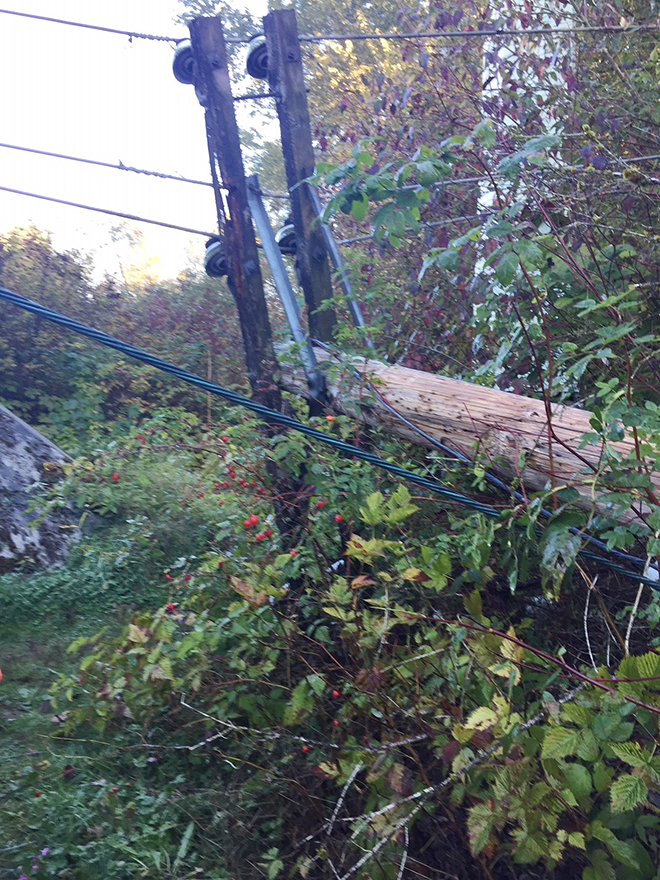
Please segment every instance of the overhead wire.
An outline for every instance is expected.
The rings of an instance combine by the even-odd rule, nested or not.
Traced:
[[[522,38],[526,36],[547,35],[576,35],[592,33],[635,33],[660,29],[658,24],[640,24],[630,23],[625,25],[607,26],[609,25],[524,28],[488,28],[473,30],[461,30],[412,33],[305,34],[299,36],[299,41],[315,43],[330,41],[400,40],[429,39],[471,39],[489,37],[513,37]],[[0,13],[24,18],[125,36],[129,38],[172,43],[178,42],[181,38],[137,32],[13,10],[0,9]],[[246,44],[250,42],[251,37],[225,38],[227,43]]]
[[[632,33],[659,30],[660,24],[650,24],[607,26],[547,27],[529,28],[493,28],[477,30],[463,30],[410,33],[359,33],[347,34],[299,35],[300,42],[318,43],[328,41],[349,42],[372,40],[457,39],[470,39],[488,37],[514,37],[523,38],[527,36],[546,35],[566,35],[596,33]]]
[[[18,151],[81,163],[148,176],[202,186],[213,187],[212,182],[199,180],[157,171],[148,170],[125,165],[121,161],[117,164],[82,157],[78,157],[14,144],[0,143],[0,148]]]
[[[11,15],[28,19],[36,20],[98,31],[113,34],[126,36],[132,39],[141,39],[151,41],[158,41],[171,43],[176,42],[181,38],[176,38],[149,34],[85,23],[57,18],[14,10],[0,9],[0,14]]]
[[[157,226],[199,235],[209,238],[214,236],[218,233],[205,231],[176,224],[169,223],[109,209],[92,206],[16,189],[0,185],[0,191],[6,192],[18,195],[90,211]]]
[[[339,453],[348,457],[360,459],[405,481],[419,486],[444,498],[451,503],[456,503],[490,518],[498,518],[501,514],[496,508],[447,488],[434,480],[401,467],[366,450],[327,434],[233,391],[196,375],[100,331],[69,318],[4,288],[0,286],[0,299],[66,328],[164,372],[172,375],[187,383],[223,398],[230,403],[250,410],[266,421],[300,432],[312,439],[332,447]],[[658,581],[633,571],[607,558],[581,549],[579,554],[639,583],[645,583],[655,590],[660,590]]]

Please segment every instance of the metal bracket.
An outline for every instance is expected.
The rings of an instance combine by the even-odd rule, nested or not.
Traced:
[[[344,293],[351,316],[356,327],[362,328],[366,327],[364,319],[359,305],[353,296],[351,285],[338,248],[329,226],[322,220],[323,208],[315,188],[309,183],[305,183],[312,206],[320,225],[331,261],[338,275],[338,279]],[[374,349],[371,339],[365,335],[365,342],[369,348]]]
[[[261,241],[262,247],[271,271],[276,288],[285,313],[294,342],[298,345],[311,397],[319,401],[324,401],[326,396],[325,376],[318,370],[315,356],[311,343],[301,328],[299,307],[265,209],[260,192],[258,175],[251,175],[247,180],[248,204]]]

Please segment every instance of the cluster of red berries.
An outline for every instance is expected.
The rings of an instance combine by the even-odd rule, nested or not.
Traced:
[[[273,533],[271,529],[269,528],[264,531],[255,535],[255,541],[260,541],[271,538]]]
[[[249,529],[254,526],[259,522],[259,517],[253,514],[248,519],[244,520],[243,524],[245,529]]]

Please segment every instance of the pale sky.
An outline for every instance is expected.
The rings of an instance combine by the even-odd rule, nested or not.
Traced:
[[[210,179],[203,115],[192,88],[176,82],[171,69],[173,50],[171,44],[141,40],[130,42],[127,37],[0,14],[0,82],[0,142],[206,180]],[[217,229],[212,189],[163,180],[0,148],[0,185],[204,230]],[[31,223],[51,233],[57,250],[76,248],[91,255],[98,269],[117,274],[120,262],[149,260],[160,277],[172,277],[185,267],[189,255],[202,261],[205,238],[136,223],[143,235],[144,255],[133,254],[111,241],[109,231],[120,219],[11,194],[0,191],[0,232]],[[4,0],[2,8],[134,31],[184,38],[188,29],[172,24],[181,7],[177,0],[114,0],[110,3],[93,0]],[[264,15],[266,0],[246,0],[244,5]]]

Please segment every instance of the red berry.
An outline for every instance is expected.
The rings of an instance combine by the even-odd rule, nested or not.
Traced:
[[[214,487],[215,489],[219,489],[220,488],[220,484],[216,482],[215,484],[214,482]]]
[[[340,693],[336,690],[333,690],[332,693],[332,697],[336,699],[340,697]]]
[[[271,529],[269,528],[265,530],[264,534],[266,538],[271,538],[273,533]]]
[[[34,796],[36,797],[40,797],[42,793],[41,791],[35,791]]]
[[[224,503],[224,502],[221,498],[218,503],[220,504],[218,505],[223,505]]]
[[[249,529],[252,525],[251,520],[249,519],[247,519],[243,521],[243,524],[245,529]]]
[[[115,793],[117,793],[119,789],[115,786],[112,788],[112,792]]]
[[[265,537],[264,533],[260,533],[255,536],[255,540],[258,541],[262,541]]]
[[[252,525],[256,525],[259,521],[259,517],[253,514],[250,518],[250,521]]]
[[[225,443],[229,442],[229,439],[227,435],[222,435],[221,439],[223,443]]]
[[[117,483],[119,480],[119,476],[117,472],[113,472],[111,478],[114,483]]]
[[[317,507],[319,510],[324,508],[326,502],[323,500],[318,500],[317,503]]]
[[[325,417],[327,422],[332,423],[334,420],[334,416],[333,416],[329,414]]]
[[[362,737],[364,743],[368,743],[369,741],[369,737],[366,735]]]
[[[310,750],[308,746],[306,745],[304,745],[301,750],[303,754],[308,754]]]
[[[198,495],[199,498],[204,497],[204,493],[203,492],[199,492]]]
[[[166,605],[166,609],[167,613],[174,613],[175,609],[175,605],[173,603],[169,603]]]
[[[254,480],[250,482],[250,486],[253,488],[255,488],[257,484]]]
[[[333,726],[338,727],[340,723],[336,718],[333,722]]]
[[[223,484],[225,488],[229,488],[230,487],[230,483],[228,481],[224,481],[224,484]]]
[[[340,514],[336,514],[334,517],[335,522],[340,523],[343,521],[343,516]]]
[[[218,563],[218,567],[222,567],[224,565],[224,561],[223,560],[219,560]]]
[[[265,491],[263,487],[259,487],[257,490],[257,494],[262,495],[266,494],[265,493]]]
[[[172,578],[170,574],[168,573],[165,574],[165,579],[167,580],[171,580]]]
[[[191,579],[191,575],[189,574],[185,574],[183,579],[185,583],[186,582],[189,582]]]
[[[289,554],[292,558],[296,557],[297,553],[297,551],[293,549],[292,549]]]

